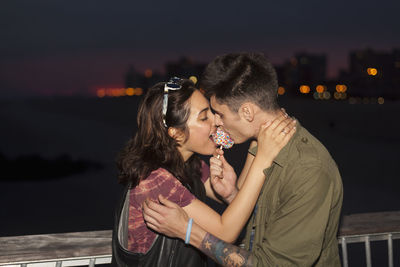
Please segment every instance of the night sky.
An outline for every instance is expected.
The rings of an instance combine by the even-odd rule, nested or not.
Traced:
[[[326,53],[328,57],[328,75],[333,78],[339,69],[347,67],[347,55],[352,50],[369,48],[385,51],[400,47],[400,1],[381,0],[353,1],[273,1],[247,2],[234,0],[228,1],[115,1],[97,0],[93,1],[27,0],[2,0],[0,4],[0,87],[3,97],[50,95],[86,95],[97,86],[124,86],[123,76],[131,63],[139,72],[149,68],[163,72],[164,62],[177,60],[182,56],[187,56],[198,62],[206,62],[223,53],[239,51],[256,51],[265,53],[275,64],[280,64],[298,52]]]
[[[0,135],[0,163],[7,167],[0,180],[0,202],[3,203],[0,224],[0,236],[100,230],[111,229],[114,221],[113,213],[121,188],[117,183],[115,161],[117,153],[136,129],[135,120],[139,97],[115,98],[46,97],[51,96],[93,96],[97,87],[124,87],[124,75],[132,64],[139,73],[150,69],[163,73],[166,61],[178,61],[183,55],[204,64],[221,54],[243,51],[263,52],[276,66],[283,63],[299,52],[327,54],[328,78],[334,78],[340,69],[348,69],[348,52],[369,48],[387,53],[395,48],[400,49],[400,0],[363,1],[359,0],[317,1],[282,0],[278,1],[180,1],[90,0],[0,0],[0,121],[3,129]],[[384,105],[372,104],[351,104],[347,101],[327,101],[281,98],[283,106],[326,146],[339,166],[344,186],[343,215],[358,213],[400,210],[400,181],[398,173],[400,144],[400,123],[395,123],[400,112],[399,101],[385,100]],[[248,147],[237,145],[225,154],[233,166],[239,171]],[[81,166],[85,171],[73,174],[58,167],[63,162],[72,167]],[[387,259],[387,248],[381,250],[381,259]],[[355,260],[364,259],[363,251],[359,253]],[[30,165],[17,161],[22,156]],[[38,162],[43,165],[33,168]]]

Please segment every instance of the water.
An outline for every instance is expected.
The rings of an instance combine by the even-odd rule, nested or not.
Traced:
[[[112,229],[114,208],[122,188],[116,183],[116,170],[114,162],[116,154],[136,128],[136,113],[138,98],[106,99],[70,98],[48,98],[46,99],[12,100],[0,102],[1,139],[0,152],[9,159],[22,155],[37,154],[44,158],[51,159],[63,154],[68,154],[72,160],[84,159],[99,163],[104,168],[53,179],[34,181],[9,181],[2,175],[0,181],[0,197],[1,205],[0,236],[83,231]],[[338,165],[343,178],[344,192],[343,215],[355,213],[400,210],[400,180],[398,174],[400,144],[399,125],[397,116],[400,112],[400,102],[387,102],[383,105],[373,104],[365,105],[361,104],[351,105],[346,102],[328,102],[296,99],[282,102],[288,113],[294,116],[328,148]],[[226,156],[237,170],[241,168],[248,144],[234,146],[231,150],[226,151]]]

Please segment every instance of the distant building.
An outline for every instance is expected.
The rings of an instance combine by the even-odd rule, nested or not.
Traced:
[[[315,85],[320,83],[324,83],[326,80],[326,66],[327,64],[326,55],[321,55],[302,53],[300,54],[296,54],[295,58],[297,62],[297,71],[298,79],[299,83],[302,83]]]
[[[144,92],[150,87],[159,82],[167,81],[167,79],[171,77],[176,76],[183,78],[190,78],[191,76],[195,76],[197,80],[202,73],[206,65],[197,63],[186,57],[181,57],[178,61],[174,62],[167,62],[165,65],[165,69],[166,75],[154,72],[150,69],[145,70],[143,73],[136,71],[132,64],[130,65],[124,77],[125,79],[125,88],[141,88]]]
[[[339,79],[344,80],[348,83],[351,89],[350,93],[357,96],[376,97],[383,96],[387,98],[397,99],[400,98],[400,49],[395,49],[390,52],[382,52],[369,49],[357,50],[350,53],[349,58],[350,64],[348,72],[341,72]]]
[[[307,53],[298,53],[293,57],[282,65],[278,66],[274,66],[277,72],[279,83],[282,86],[288,89],[286,94],[293,95],[299,95],[301,94],[299,90],[302,85],[314,88],[318,85],[326,83],[326,76],[327,62],[326,55],[313,54]]]
[[[125,87],[127,88],[138,87],[142,87],[143,83],[143,75],[136,71],[133,65],[130,65],[126,73],[125,74]]]
[[[141,88],[145,91],[146,90],[150,87],[157,83],[165,80],[164,76],[149,69],[145,70],[145,72],[143,73],[137,72],[133,66],[134,65],[130,65],[128,70],[125,74],[125,87],[128,88]]]
[[[199,78],[203,71],[204,71],[206,64],[200,63],[196,63],[192,60],[191,59],[186,57],[182,57],[176,62],[167,62],[165,66],[166,72],[166,76],[169,77],[177,76],[181,78],[189,78],[192,76],[196,76],[194,77]]]

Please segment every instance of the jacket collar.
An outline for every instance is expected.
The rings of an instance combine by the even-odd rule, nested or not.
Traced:
[[[295,141],[300,135],[300,133],[298,133],[302,130],[302,126],[301,125],[297,120],[296,125],[296,131],[292,137],[286,145],[281,150],[277,156],[274,161],[275,163],[282,167],[286,165],[287,163],[290,149]]]

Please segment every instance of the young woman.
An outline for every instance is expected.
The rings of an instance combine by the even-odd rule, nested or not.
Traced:
[[[157,84],[148,90],[139,108],[137,117],[138,131],[121,152],[118,162],[120,183],[127,185],[126,195],[117,213],[113,237],[113,265],[168,266],[206,266],[206,258],[192,247],[185,245],[182,241],[158,235],[146,226],[142,213],[143,202],[148,198],[156,200],[161,196],[181,206],[193,220],[207,231],[227,242],[234,242],[248,219],[254,206],[264,180],[263,170],[269,166],[274,158],[294,133],[294,125],[292,119],[282,116],[273,123],[273,128],[266,126],[259,132],[268,132],[258,146],[263,146],[261,150],[269,153],[258,153],[252,163],[245,164],[252,167],[246,168],[246,179],[233,200],[228,197],[236,188],[234,184],[237,177],[227,178],[233,170],[225,161],[223,155],[218,159],[214,156],[211,161],[211,169],[195,154],[209,155],[216,154],[216,147],[210,135],[215,131],[214,116],[210,109],[208,101],[190,80],[173,78],[168,82]],[[221,216],[203,202],[206,196],[218,200],[213,188],[231,204]],[[282,138],[281,131],[287,133]],[[221,169],[221,162],[225,166]],[[217,177],[227,177],[223,179]]]

